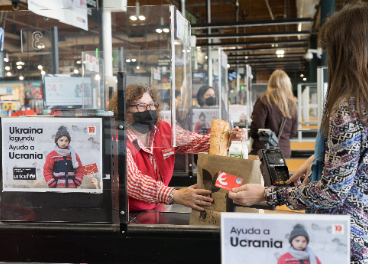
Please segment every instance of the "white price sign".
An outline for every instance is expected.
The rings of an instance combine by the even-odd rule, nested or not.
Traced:
[[[226,53],[223,51],[222,50],[221,55],[222,67],[226,69],[227,69],[227,66],[228,62]]]
[[[182,14],[177,10],[176,11],[176,22],[177,20],[176,27],[176,37],[186,43],[188,39],[188,22]]]

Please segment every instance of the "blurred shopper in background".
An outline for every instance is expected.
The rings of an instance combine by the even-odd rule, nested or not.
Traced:
[[[276,70],[272,74],[269,80],[266,92],[261,95],[256,102],[251,117],[252,121],[250,129],[250,137],[254,140],[252,146],[252,154],[257,154],[257,151],[264,148],[263,143],[259,141],[259,136],[257,135],[258,129],[270,129],[278,136],[279,134],[280,126],[284,118],[287,118],[281,134],[279,142],[279,146],[285,157],[291,157],[290,139],[297,135],[297,127],[298,123],[297,114],[297,108],[293,98],[292,87],[289,76],[284,71],[280,70]]]
[[[214,89],[210,86],[206,85],[204,85],[200,87],[197,94],[197,99],[198,103],[201,108],[205,108],[212,107],[216,105],[216,97]]]

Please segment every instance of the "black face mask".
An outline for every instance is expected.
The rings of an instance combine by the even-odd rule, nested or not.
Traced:
[[[134,122],[131,125],[135,130],[142,134],[146,134],[151,130],[153,129],[158,119],[156,111],[152,110],[147,110],[143,112],[137,112],[132,114]]]
[[[205,101],[206,105],[211,106],[215,105],[216,103],[216,98],[214,97],[209,97],[205,99]]]

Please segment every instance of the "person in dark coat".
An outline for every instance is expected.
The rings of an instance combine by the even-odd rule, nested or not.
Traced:
[[[267,91],[260,96],[256,102],[251,117],[252,121],[250,129],[250,136],[254,141],[252,147],[252,154],[256,154],[258,150],[264,148],[264,144],[259,141],[259,136],[257,135],[258,129],[271,129],[278,137],[281,123],[284,117],[286,117],[286,121],[279,142],[279,146],[285,157],[291,157],[290,139],[297,135],[298,118],[297,117],[297,108],[293,98],[290,79],[284,71],[280,70],[276,70],[272,74],[269,80]]]

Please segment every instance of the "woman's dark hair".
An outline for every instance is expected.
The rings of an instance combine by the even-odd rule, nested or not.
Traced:
[[[331,16],[322,27],[319,33],[319,42],[322,48],[328,52],[327,58],[328,74],[328,87],[321,124],[325,129],[325,135],[328,136],[329,121],[331,112],[344,100],[354,97],[355,102],[349,101],[349,104],[356,104],[358,115],[363,124],[367,125],[367,117],[364,113],[364,109],[368,106],[368,13],[368,4],[360,2],[359,3],[349,4],[342,9]]]
[[[151,97],[154,103],[158,101],[159,105],[156,109],[157,117],[158,115],[158,120],[156,124],[159,124],[161,119],[161,113],[160,115],[161,109],[159,95],[157,91],[157,90],[150,86],[141,84],[130,84],[126,86],[126,106],[127,108],[131,105],[136,103],[140,98],[142,98],[144,93],[148,93]],[[117,93],[115,93],[111,99],[109,104],[106,110],[111,111],[113,111],[116,119],[117,119],[118,109],[117,110],[118,104],[118,100]]]
[[[205,112],[201,112],[199,118],[203,116],[204,117],[206,117],[204,113]]]
[[[197,100],[199,105],[202,106],[204,105],[204,101],[203,99],[204,95],[209,89],[213,89],[213,87],[206,85],[202,85],[204,86],[201,86],[197,93]]]

